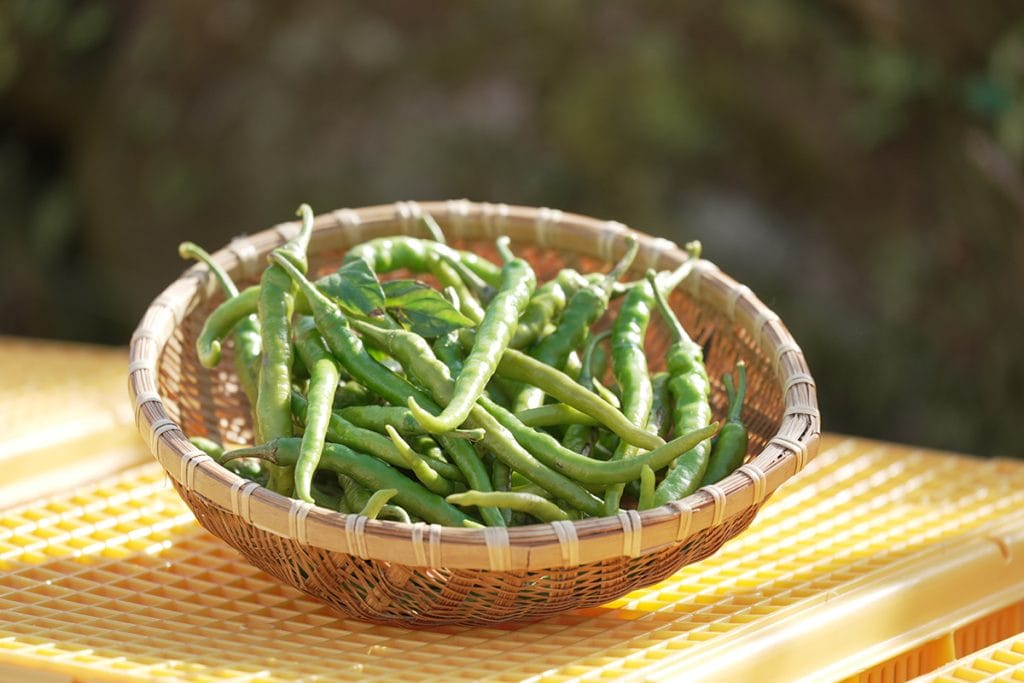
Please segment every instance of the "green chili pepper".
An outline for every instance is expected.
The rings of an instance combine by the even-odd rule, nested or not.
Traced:
[[[543,497],[531,493],[503,491],[499,492],[483,492],[472,490],[450,495],[445,499],[449,502],[461,506],[472,506],[487,505],[524,512],[543,522],[559,521],[572,519],[566,512],[553,503]]]
[[[509,344],[510,348],[521,349],[534,343],[552,321],[562,313],[570,297],[588,283],[577,271],[570,269],[563,269],[553,278],[536,289],[518,323],[515,334]]]
[[[271,265],[265,269],[261,278],[258,306],[262,346],[255,411],[257,442],[267,441],[292,435],[291,392],[291,376],[293,356],[290,329],[294,306],[295,287],[287,274],[279,266]],[[303,218],[300,232],[276,251],[274,255],[285,260],[295,268],[303,272],[307,269],[306,253],[313,226],[313,213],[308,205],[303,204],[297,213]],[[294,486],[294,473],[290,468],[272,467],[268,488],[288,496]]]
[[[444,253],[439,253],[438,257],[455,271],[472,294],[481,302],[486,303],[490,301],[496,293],[496,289],[481,278],[473,271],[467,267],[461,259],[450,254]]]
[[[732,375],[726,374],[723,378],[729,402],[727,421],[712,448],[708,466],[700,485],[704,486],[716,483],[730,474],[741,465],[747,453],[748,441],[748,432],[742,421],[741,414],[746,388],[746,367],[742,360],[736,366],[738,385],[734,385]]]
[[[622,413],[634,424],[646,426],[653,399],[653,391],[648,371],[644,342],[653,306],[655,305],[653,288],[648,281],[637,283],[627,294],[613,324],[611,340],[613,373],[621,391]],[[614,514],[618,509],[624,485],[617,484],[607,487],[605,495],[605,514]],[[616,450],[613,459],[618,460],[633,457],[638,450],[630,444],[622,442]]]
[[[398,490],[393,488],[377,490],[372,494],[367,502],[358,514],[372,519],[376,519],[378,515],[390,500],[397,495]]]
[[[657,434],[663,438],[672,430],[672,402],[668,385],[670,377],[668,372],[658,372],[651,377],[652,387],[652,405],[647,424],[647,429],[652,433]]]
[[[707,424],[711,421],[712,413],[709,400],[710,386],[703,360],[703,352],[699,344],[692,340],[670,307],[659,288],[655,287],[656,302],[674,339],[667,353],[668,389],[674,401],[673,415],[674,429],[679,430],[690,430]],[[708,464],[709,442],[702,442],[684,454],[671,466],[655,492],[655,505],[660,505],[683,498],[694,491],[703,477]],[[649,272],[647,277],[651,284],[655,282],[654,275]]]
[[[184,259],[193,259],[204,263],[215,277],[222,289],[226,300],[236,297],[240,294],[237,286],[223,268],[213,260],[212,256],[198,245],[188,240],[179,244],[178,248],[179,256]]]
[[[598,424],[596,419],[572,407],[562,403],[554,403],[523,411],[515,414],[517,419],[527,427],[548,427],[561,425],[594,426]]]
[[[654,506],[655,483],[656,479],[654,469],[648,465],[644,465],[641,472],[640,481],[640,491],[637,508],[639,510],[649,509]]]
[[[661,438],[648,432],[633,422],[620,411],[596,394],[584,389],[575,381],[559,370],[538,361],[519,351],[508,348],[498,364],[498,372],[505,378],[527,383],[532,383],[541,388],[548,395],[593,417],[605,427],[621,437],[625,442],[640,448],[655,448],[665,443]]]
[[[432,215],[428,213],[423,213],[421,218],[431,237],[434,241],[442,245],[447,244],[447,241],[443,231]]]
[[[365,487],[353,479],[343,474],[336,474],[337,478],[343,491],[343,500],[348,512],[354,514],[366,507],[371,497],[370,491]],[[377,517],[407,523],[413,522],[405,509],[397,505],[387,504],[381,510]]]
[[[594,392],[610,405],[621,411],[622,405],[620,399],[614,388],[610,388],[606,386],[599,380],[595,377],[592,381]]]
[[[244,459],[234,460],[226,464],[222,462],[225,451],[222,445],[210,439],[203,437],[196,436],[188,438],[192,444],[231,471],[241,477],[265,485],[268,473],[258,460],[250,459]]]
[[[307,502],[313,502],[310,488],[329,429],[335,391],[338,386],[340,375],[339,364],[326,347],[312,318],[302,317],[295,326],[296,346],[300,357],[310,373],[305,415],[303,421],[305,426],[299,454],[294,473],[294,490],[297,497]]]
[[[452,526],[461,526],[469,517],[417,482],[411,480],[392,467],[373,457],[360,453],[340,444],[326,443],[319,467],[333,472],[347,475],[369,489],[376,490],[392,488],[398,490],[395,499],[398,504],[429,522]],[[226,454],[223,459],[228,460],[239,457],[255,457],[263,459],[279,467],[293,467],[298,459],[300,440],[296,438],[280,438],[255,447],[237,449]]]
[[[514,257],[508,249],[508,237],[498,239],[498,247],[506,261],[502,271],[502,283],[497,294],[487,307],[484,317],[478,328],[473,347],[465,359],[463,369],[455,379],[455,389],[449,402],[437,417],[418,405],[416,397],[410,396],[408,404],[414,415],[432,433],[443,433],[456,428],[465,421],[476,401],[483,393],[488,381],[496,370],[497,362],[507,347],[518,319],[530,297],[535,285],[535,275],[526,260]]]
[[[249,309],[250,303],[244,302],[228,306],[227,310],[232,315],[224,315],[221,321],[210,324],[209,316],[196,343],[201,362],[207,367],[218,365],[220,357],[220,341],[228,330],[233,330],[235,370],[243,390],[251,404],[255,404],[257,388],[258,366],[262,344],[258,318],[254,315],[259,288],[251,288],[245,291],[252,301],[249,314],[238,317],[232,325],[225,330],[223,326],[239,311]],[[229,275],[219,266],[205,250],[191,242],[184,242],[178,247],[181,258],[191,258],[203,261],[218,280],[226,298],[225,303],[238,300],[241,294]],[[208,323],[212,331],[207,332]],[[207,360],[213,365],[205,365]]]
[[[593,358],[596,349],[600,348],[600,342],[610,335],[610,329],[590,336],[585,343],[580,376],[577,381],[584,389],[593,390],[594,386]],[[592,426],[577,422],[568,426],[562,444],[570,450],[582,454],[589,444],[593,434]]]
[[[591,325],[604,314],[609,302],[613,285],[632,264],[639,247],[638,241],[632,235],[627,238],[627,251],[602,281],[583,288],[576,292],[569,301],[555,331],[541,339],[530,351],[530,355],[541,362],[556,368],[564,368],[570,353],[584,344]],[[516,412],[541,405],[544,397],[544,391],[534,386],[527,386],[518,396],[514,405]]]
[[[575,481],[584,484],[609,484],[622,483],[635,479],[640,475],[643,465],[649,464],[655,469],[660,469],[699,442],[712,436],[717,429],[717,424],[683,434],[655,449],[626,460],[620,459],[607,462],[596,461],[566,448],[548,434],[525,426],[512,414],[486,397],[481,397],[480,405],[496,418],[498,422],[510,432],[516,440],[545,465]]]
[[[203,452],[215,460],[220,461],[225,451],[222,445],[217,442],[205,437],[195,436],[189,438],[190,443]]]
[[[365,386],[354,380],[340,383],[335,392],[333,406],[336,409],[340,409],[353,406],[358,406],[375,405],[377,398]]]
[[[493,458],[490,467],[491,480],[493,492],[500,493],[509,492],[511,488],[511,480],[512,470],[506,463],[497,458]],[[499,511],[505,519],[506,524],[511,523],[512,511],[510,508],[498,506]]]
[[[410,436],[428,433],[407,408],[403,406],[364,405],[366,406],[348,406],[335,411],[338,416],[360,427],[377,432],[383,433],[388,425],[393,426],[400,434]],[[446,433],[447,437],[477,441],[483,437],[483,429],[459,429]]]
[[[311,492],[315,505],[338,512],[347,513],[351,512],[347,506],[340,486],[329,487],[321,481],[314,480],[311,484]]]
[[[438,358],[448,367],[453,376],[457,376],[460,373],[463,366],[463,359],[460,346],[457,339],[457,332],[453,332],[437,338],[434,342],[433,349]]]
[[[688,275],[696,261],[695,254],[699,254],[700,242],[692,242],[686,246],[692,257],[673,272],[660,274],[661,278],[645,279],[634,284],[629,290],[613,325],[612,346],[612,371],[620,387],[623,414],[646,425],[653,403],[653,387],[648,375],[644,346],[644,339],[653,307],[656,303],[655,294],[658,289],[669,292]],[[606,512],[610,515],[617,509],[624,486],[615,485],[607,488],[605,496]],[[613,459],[627,458],[636,454],[636,448],[629,444],[620,443],[613,455]]]
[[[206,319],[196,341],[197,354],[201,364],[208,368],[215,368],[220,363],[222,342],[241,321],[257,312],[260,287],[253,286],[222,302]]]
[[[387,425],[386,429],[388,436],[418,480],[429,490],[439,495],[444,496],[462,489],[439,475],[425,457],[418,454],[405,442],[397,431],[391,425]]]

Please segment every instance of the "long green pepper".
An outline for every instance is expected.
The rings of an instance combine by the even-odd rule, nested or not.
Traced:
[[[716,483],[727,476],[742,464],[747,452],[748,442],[748,432],[741,418],[742,407],[746,390],[746,367],[742,360],[736,366],[739,384],[734,384],[732,376],[727,374],[723,377],[729,404],[729,410],[726,423],[712,448],[707,469],[699,485],[703,486]]]
[[[383,434],[384,430],[383,423],[375,423],[369,427],[347,420],[345,414],[346,409],[331,412],[328,423],[327,440],[354,448],[372,455],[397,468],[407,468],[404,457],[400,454],[390,440]],[[459,469],[454,465],[445,461],[419,456],[429,461],[428,465],[444,477],[456,481],[464,481],[464,477]],[[307,406],[306,398],[296,391],[292,393],[292,409],[295,416],[300,418],[306,414]],[[373,408],[384,408],[378,405]],[[376,431],[379,424],[380,430]]]
[[[583,345],[589,333],[590,326],[603,315],[607,308],[615,283],[631,266],[639,247],[637,239],[631,235],[627,239],[627,251],[602,280],[584,287],[575,293],[569,301],[554,332],[542,338],[530,351],[531,356],[552,367],[564,368],[570,353]],[[519,394],[514,405],[515,412],[539,406],[543,403],[544,391],[528,384]]]
[[[508,349],[499,361],[498,374],[508,379],[532,383],[543,389],[546,394],[593,417],[602,425],[620,437],[624,442],[646,449],[656,448],[664,443],[662,439],[634,423],[621,411],[596,394],[584,389],[575,381],[563,372],[514,349]]]
[[[256,440],[260,443],[292,435],[291,392],[291,376],[293,356],[290,327],[294,308],[295,287],[287,273],[281,267],[272,264],[265,269],[261,278],[258,306],[262,347],[255,411]],[[273,252],[304,273],[308,266],[306,255],[313,227],[313,212],[307,204],[302,204],[297,212],[302,218],[300,233]],[[294,473],[290,467],[272,467],[268,487],[281,494],[290,495],[294,486]]]
[[[307,405],[303,421],[305,426],[294,474],[294,489],[297,497],[307,502],[313,502],[311,487],[313,476],[318,466],[329,429],[335,392],[338,386],[340,377],[340,365],[326,347],[312,318],[304,317],[295,324],[295,340],[298,353],[310,374],[307,392]]]
[[[656,449],[626,460],[615,460],[607,462],[596,461],[566,448],[549,434],[525,426],[510,412],[483,396],[479,404],[495,417],[499,423],[509,431],[519,443],[545,465],[575,481],[585,484],[612,484],[628,482],[639,477],[643,466],[647,463],[656,469],[662,468],[698,442],[710,438],[717,429],[717,424],[683,434]]]
[[[594,370],[593,363],[595,350],[599,347],[600,343],[611,334],[610,330],[591,335],[585,343],[581,372],[578,382],[584,389],[593,390],[594,386]],[[570,450],[581,454],[588,446],[593,435],[592,426],[581,423],[575,423],[568,426],[563,439],[563,445]]]
[[[653,401],[653,389],[648,369],[644,344],[647,329],[655,303],[653,286],[645,280],[638,283],[629,290],[613,323],[611,340],[612,370],[621,392],[622,413],[634,424],[646,426]],[[624,484],[614,484],[605,490],[605,513],[611,515],[618,511]],[[613,461],[633,457],[637,452],[637,448],[623,441],[613,454]]]
[[[712,417],[710,402],[710,385],[703,359],[703,351],[700,345],[693,341],[680,322],[655,282],[655,275],[649,271],[647,278],[654,289],[658,307],[673,336],[673,341],[667,353],[668,390],[673,400],[673,426],[677,432],[701,427],[709,423]],[[661,505],[683,498],[696,490],[707,468],[711,442],[704,441],[680,457],[670,468],[666,475],[655,489],[654,504]]]
[[[465,421],[477,400],[483,393],[489,380],[496,370],[497,362],[507,348],[520,315],[528,302],[536,283],[535,275],[528,262],[511,254],[508,248],[508,237],[498,239],[498,248],[506,262],[502,270],[502,282],[497,294],[488,305],[483,319],[479,325],[473,346],[464,361],[463,368],[455,380],[455,388],[449,402],[438,416],[433,415],[419,405],[415,397],[409,396],[408,404],[416,418],[432,433],[443,433],[455,429]]]
[[[521,349],[533,344],[544,332],[548,325],[561,314],[569,300],[581,287],[587,285],[587,280],[574,269],[562,269],[555,277],[537,288],[530,300],[520,319],[515,332],[509,344],[510,348]]]
[[[234,343],[234,365],[242,388],[251,404],[255,404],[258,386],[258,366],[262,344],[258,319],[253,311],[239,316],[231,326]],[[248,310],[254,311],[258,297],[258,288],[249,288],[245,294],[253,299],[252,305],[245,301],[238,307],[237,302],[241,295],[237,287],[229,275],[213,259],[210,254],[194,243],[184,241],[179,247],[179,254],[184,258],[192,258],[203,261],[218,280],[226,298],[225,303],[232,302],[237,305],[227,309],[233,314],[224,316],[221,326],[228,325],[227,319],[234,318],[237,311]],[[201,362],[207,367],[212,367],[219,363],[221,334],[206,332],[211,316],[207,320],[197,342],[197,350],[200,346],[199,339],[203,340],[199,355]],[[205,360],[213,363],[207,366],[203,359],[204,349],[208,355]],[[212,324],[210,330],[217,330],[217,324]]]

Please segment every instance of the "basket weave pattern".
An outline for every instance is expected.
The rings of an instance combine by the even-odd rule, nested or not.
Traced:
[[[600,604],[671,575],[681,566],[703,559],[749,525],[764,499],[815,455],[820,426],[814,383],[798,347],[779,319],[750,292],[707,262],[701,262],[669,300],[692,336],[705,346],[716,419],[726,412],[720,377],[739,357],[747,361],[749,389],[743,417],[751,431],[751,456],[739,472],[682,500],[644,512],[626,511],[615,517],[505,529],[460,529],[421,524],[407,525],[332,512],[274,494],[226,471],[188,443],[186,433],[239,443],[251,441],[249,406],[232,371],[230,342],[219,367],[211,371],[198,364],[193,345],[207,313],[222,300],[204,266],[192,267],[153,302],[132,338],[129,385],[140,432],[201,524],[244,554],[253,564],[349,615],[368,620],[418,626],[447,623],[481,624],[535,619],[574,608]],[[546,209],[462,202],[412,203],[338,211],[318,217],[310,251],[311,269],[322,273],[336,266],[347,247],[373,237],[398,234],[424,235],[417,216],[427,210],[443,224],[453,245],[492,257],[494,237],[508,233],[516,252],[529,260],[542,281],[566,266],[590,270],[605,268],[625,250],[625,226]],[[256,282],[268,252],[296,232],[297,224],[289,223],[235,242],[214,256],[240,284]],[[642,245],[631,278],[650,267],[669,270],[687,258],[673,243],[636,233]],[[656,315],[646,338],[651,370],[662,368],[670,335]],[[609,324],[615,305],[602,324]]]

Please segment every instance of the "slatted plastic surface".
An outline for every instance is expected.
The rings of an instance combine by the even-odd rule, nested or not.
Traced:
[[[230,548],[200,529],[153,464],[67,496],[0,513],[0,672],[18,670],[11,680],[30,680],[25,670],[83,680],[187,680],[208,681],[293,680],[381,681],[433,679],[447,681],[612,681],[680,675],[669,665],[695,656],[727,658],[730,639],[762,624],[771,633],[773,619],[813,605],[912,554],[1002,518],[1024,505],[1024,464],[982,461],[834,437],[825,439],[821,456],[773,498],[748,530],[711,559],[684,569],[670,579],[611,604],[528,625],[498,628],[405,630],[337,618],[320,604],[249,566]]]
[[[85,481],[97,479],[151,458],[139,448],[130,405],[125,396],[125,373],[128,355],[125,349],[0,336],[0,472],[0,508],[48,492],[55,492]]]
[[[990,647],[962,658],[943,667],[936,671],[914,680],[920,683],[973,683],[1008,682],[1013,681],[1024,682],[1024,633],[1010,638]]]

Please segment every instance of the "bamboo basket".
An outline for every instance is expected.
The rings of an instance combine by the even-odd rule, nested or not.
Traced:
[[[748,395],[743,414],[752,434],[746,464],[726,479],[673,503],[645,511],[625,510],[616,516],[509,528],[468,529],[381,521],[338,513],[278,495],[224,469],[189,443],[187,436],[204,435],[231,442],[251,441],[249,406],[232,371],[230,342],[219,367],[211,371],[198,364],[193,343],[208,312],[220,301],[217,285],[203,265],[191,267],[152,302],[131,339],[128,386],[139,431],[202,526],[241,552],[254,565],[353,618],[404,625],[477,624],[533,620],[576,608],[601,604],[667,577],[684,565],[706,558],[750,524],[762,503],[816,454],[820,429],[815,386],[800,349],[778,317],[744,287],[706,261],[700,261],[669,301],[695,339],[705,345],[716,419],[725,413],[724,397],[719,377],[741,357],[748,365]],[[561,267],[604,268],[624,252],[628,227],[556,210],[462,201],[410,203],[340,210],[318,216],[310,248],[311,272],[324,273],[338,264],[347,247],[374,237],[400,234],[425,235],[419,216],[428,211],[443,225],[452,245],[495,258],[494,238],[509,234],[514,249],[533,264],[539,279],[550,279]],[[266,263],[266,254],[299,230],[293,221],[236,241],[213,255],[240,283],[255,282]],[[630,277],[639,277],[647,268],[672,269],[688,258],[673,242],[635,232],[641,247]],[[652,370],[662,366],[670,335],[656,315],[646,338]]]

